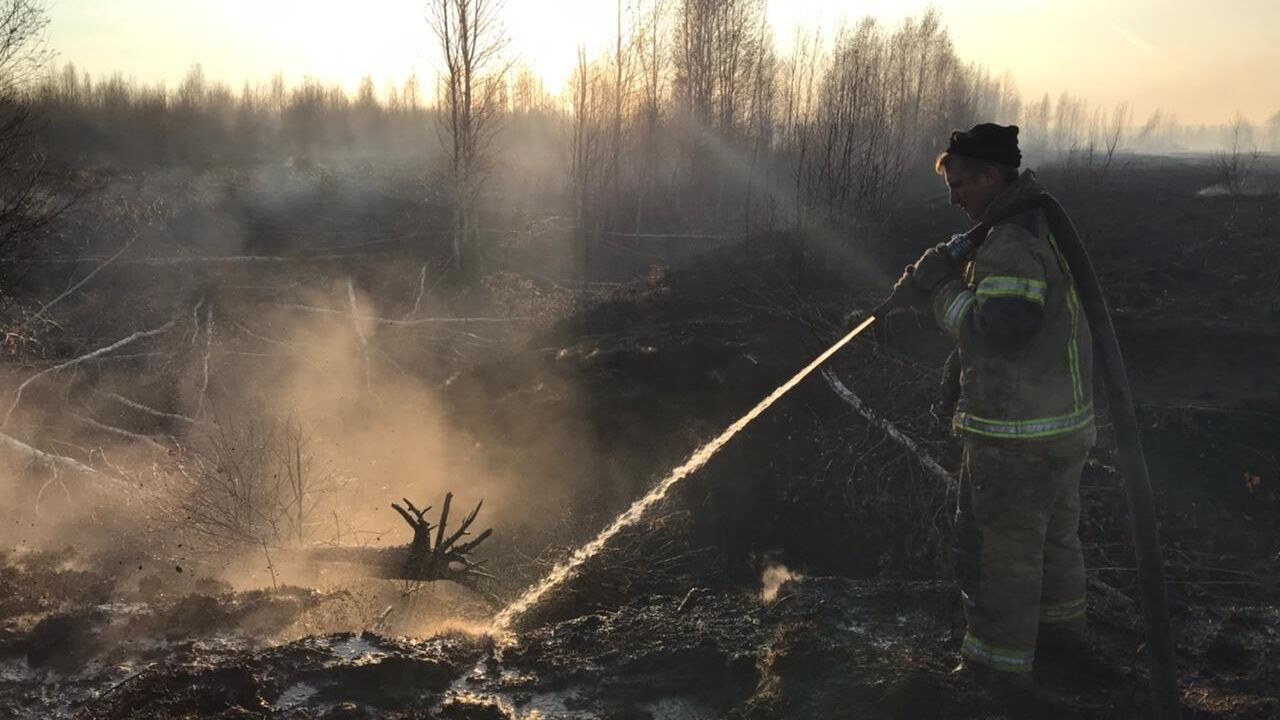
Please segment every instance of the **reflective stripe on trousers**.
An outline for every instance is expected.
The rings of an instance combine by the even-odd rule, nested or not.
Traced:
[[[990,645],[981,641],[969,631],[965,636],[961,649],[961,654],[965,658],[1004,672],[1032,672],[1034,657],[1034,648],[1021,650]]]

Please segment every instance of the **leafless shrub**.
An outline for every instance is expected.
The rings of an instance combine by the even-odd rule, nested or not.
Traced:
[[[215,422],[208,431],[194,439],[180,454],[177,470],[184,482],[177,487],[175,514],[186,529],[215,546],[264,545],[278,546],[309,541],[318,528],[329,525],[328,515],[320,511],[323,499],[341,487],[341,479],[332,469],[322,466],[302,425],[295,421],[262,417],[234,424]]]
[[[1251,123],[1242,114],[1237,114],[1227,131],[1227,144],[1225,149],[1212,156],[1213,167],[1217,177],[1229,196],[1235,197],[1243,194],[1253,179],[1261,151],[1254,139],[1255,132]]]
[[[1033,110],[1033,117],[1028,120],[1034,127],[1033,143],[1029,147],[1044,159],[1043,169],[1053,174],[1055,181],[1072,188],[1096,190],[1102,187],[1114,168],[1119,153],[1126,149],[1131,140],[1140,139],[1148,142],[1165,120],[1162,113],[1155,113],[1136,134],[1131,130],[1132,110],[1128,102],[1120,102],[1109,112],[1101,106],[1091,106],[1086,100],[1063,93],[1051,113],[1047,94]]]

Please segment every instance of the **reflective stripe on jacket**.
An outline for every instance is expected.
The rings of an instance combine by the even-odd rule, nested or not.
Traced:
[[[1092,338],[1067,265],[1058,249],[1043,212],[1037,209],[1007,218],[992,228],[966,268],[965,278],[944,283],[932,296],[932,311],[940,327],[958,341],[962,390],[952,426],[959,435],[975,440],[1043,445],[1046,452],[1070,453],[1092,446],[1096,435],[1092,403]],[[987,216],[998,216],[1001,210],[1042,191],[1029,170],[993,200]],[[994,345],[989,337],[1017,337],[1016,344]],[[1000,323],[1022,325],[1017,328],[1001,328]]]

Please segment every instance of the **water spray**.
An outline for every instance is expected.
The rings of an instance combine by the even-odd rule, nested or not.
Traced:
[[[648,493],[634,503],[591,541],[578,549],[567,559],[560,563],[540,582],[526,591],[497,615],[494,620],[495,629],[505,631],[514,620],[534,605],[547,593],[572,576],[576,569],[598,552],[621,531],[638,521],[649,508],[664,498],[675,485],[704,466],[727,442],[836,353],[874,323],[877,315],[871,314],[857,326],[711,441],[698,448],[684,463],[672,471]]]

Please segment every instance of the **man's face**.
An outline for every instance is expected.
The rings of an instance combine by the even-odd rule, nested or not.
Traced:
[[[997,173],[985,167],[979,170],[968,170],[958,167],[943,167],[943,176],[949,190],[950,204],[963,210],[971,220],[976,221],[980,219],[991,202],[1005,185]]]

